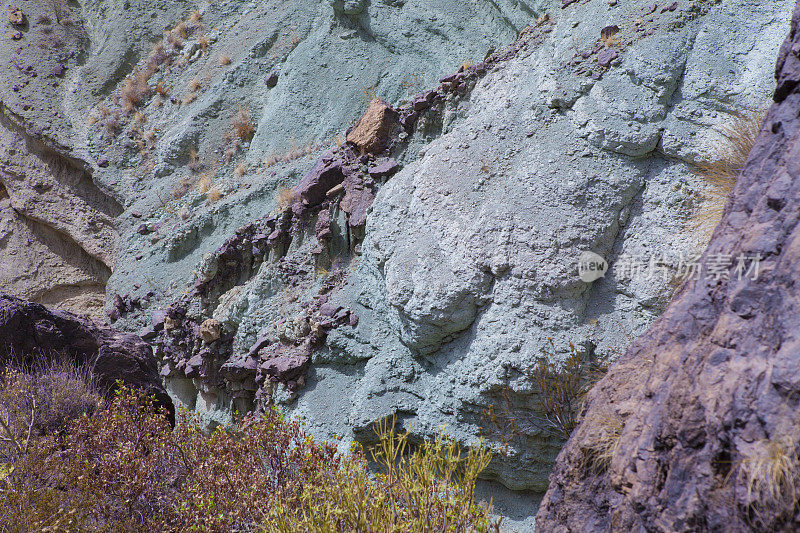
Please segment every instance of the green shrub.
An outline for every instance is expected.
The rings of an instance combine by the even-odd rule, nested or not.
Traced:
[[[498,527],[490,520],[488,510],[474,501],[474,487],[477,476],[490,459],[483,445],[462,454],[454,444],[440,437],[410,452],[407,434],[398,434],[388,422],[378,427],[379,443],[372,454],[381,471],[373,475],[362,452],[357,447],[349,457],[338,454],[333,444],[318,442],[305,434],[299,422],[287,420],[277,409],[245,420],[240,430],[219,429],[207,438],[194,423],[183,420],[174,429],[143,393],[123,388],[108,408],[78,418],[67,432],[38,440],[28,453],[13,463],[13,470],[0,481],[0,531],[66,530],[141,531],[405,531],[484,531]]]

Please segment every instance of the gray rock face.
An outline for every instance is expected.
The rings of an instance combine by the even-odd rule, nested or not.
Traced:
[[[63,63],[65,72],[47,81],[60,107],[59,150],[82,163],[95,185],[124,210],[115,220],[120,236],[106,304],[116,326],[155,337],[165,364],[160,371],[174,397],[200,413],[209,425],[231,421],[231,411],[273,401],[302,416],[319,436],[369,441],[372,423],[394,413],[418,437],[428,437],[442,426],[462,443],[473,443],[482,430],[497,452],[486,476],[527,496],[494,501],[511,522],[528,520],[562,442],[527,425],[516,435],[499,435],[483,415],[486,408],[506,405],[523,420],[537,404],[525,374],[553,338],[558,359],[572,342],[592,341],[602,350],[622,349],[660,314],[672,294],[668,278],[635,276],[616,266],[626,257],[674,259],[700,250],[683,226],[701,187],[690,169],[718,139],[716,129],[742,108],[761,107],[774,87],[769,74],[788,24],[792,1],[727,0],[661,3],[648,12],[649,2],[565,1],[432,2],[420,0],[245,2],[208,3],[192,20],[188,3],[173,2],[159,10],[147,1],[84,2],[79,26],[85,47],[79,57],[47,56],[46,72]],[[372,144],[368,135],[339,146],[373,98],[384,98],[396,111],[389,138]],[[149,80],[150,95],[126,112],[122,90],[131,71],[144,68],[154,56],[162,62]],[[577,276],[577,258],[588,249],[607,258],[613,267],[607,276],[588,285]],[[52,110],[3,93],[3,103],[30,124],[47,123]],[[220,337],[203,341],[199,327],[210,318],[220,324]],[[254,135],[239,135],[234,121],[249,113]],[[166,27],[173,28],[162,49],[147,50]]]
[[[718,277],[705,276],[686,284],[658,322],[643,335],[589,394],[582,421],[559,456],[537,522],[537,531],[797,531],[800,523],[797,512],[798,462],[798,300],[796,295],[798,206],[800,199],[800,165],[797,160],[800,100],[800,3],[777,63],[775,100],[702,261],[707,262],[717,257],[748,257],[747,272],[740,272],[734,258]],[[591,459],[594,450],[611,452],[605,469],[592,468]],[[616,436],[608,441],[608,420],[615,420]]]

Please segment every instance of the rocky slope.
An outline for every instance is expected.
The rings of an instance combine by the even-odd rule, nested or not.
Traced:
[[[634,345],[589,395],[583,421],[559,456],[538,520],[536,531],[796,531],[800,525],[797,509],[798,465],[797,461],[798,423],[797,276],[798,203],[800,199],[798,151],[800,96],[800,4],[794,12],[790,34],[781,49],[776,71],[775,102],[765,120],[761,133],[704,257],[725,256],[761,256],[760,271],[741,276],[733,268],[718,280],[703,277],[685,286],[660,319]],[[592,450],[605,446],[613,451],[606,470],[592,469]],[[605,420],[617,420],[619,431],[613,442],[602,443]]]
[[[792,1],[704,0],[673,2],[582,0],[435,2],[418,0],[165,3],[90,1],[69,8],[64,25],[41,2],[19,1],[26,23],[11,26],[3,48],[2,133],[0,275],[12,294],[97,313],[97,295],[106,293],[106,310],[116,326],[140,333],[158,347],[164,381],[174,397],[200,413],[209,425],[230,421],[233,411],[275,402],[304,417],[319,436],[369,440],[371,423],[393,413],[420,438],[442,427],[465,444],[482,432],[497,448],[488,476],[525,497],[509,495],[497,504],[510,518],[529,519],[562,442],[548,432],[527,425],[509,436],[488,422],[484,412],[492,405],[525,419],[537,403],[525,373],[541,355],[558,358],[573,344],[593,343],[602,353],[622,349],[662,312],[674,289],[674,268],[650,279],[617,269],[592,284],[580,280],[574,267],[582,251],[592,250],[614,263],[623,257],[662,258],[668,266],[701,246],[683,227],[702,187],[690,169],[719,139],[718,129],[741,110],[764,106],[774,86],[770,76],[779,44],[787,31]],[[353,128],[374,96],[392,105],[372,107]]]

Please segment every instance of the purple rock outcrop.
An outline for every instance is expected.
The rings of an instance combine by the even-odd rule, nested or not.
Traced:
[[[161,384],[155,358],[150,346],[139,337],[99,325],[88,319],[64,311],[52,310],[44,306],[0,293],[0,366],[15,362],[33,366],[43,358],[66,358],[80,365],[88,365],[95,377],[102,392],[108,395],[117,387],[117,379],[130,386],[143,389],[155,396],[158,403],[172,412],[172,403]]]
[[[800,487],[800,284],[800,88],[800,4],[795,8],[790,35],[781,49],[776,71],[777,89],[757,141],[703,258],[732,257],[732,269],[719,278],[702,276],[688,282],[679,291],[662,317],[629,349],[587,396],[580,423],[558,457],[536,521],[536,531],[800,531],[797,494]],[[737,257],[758,258],[758,272],[753,270],[753,258],[743,276],[733,270]],[[606,464],[591,460],[602,452],[611,458]]]

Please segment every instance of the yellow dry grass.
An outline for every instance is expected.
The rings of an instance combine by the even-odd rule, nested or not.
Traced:
[[[764,112],[749,112],[736,117],[728,124],[720,128],[720,140],[715,145],[709,159],[696,165],[695,174],[703,187],[700,204],[689,219],[688,228],[705,244],[709,241],[714,230],[721,219],[726,205],[741,172],[754,145],[764,117]]]

